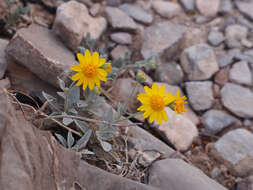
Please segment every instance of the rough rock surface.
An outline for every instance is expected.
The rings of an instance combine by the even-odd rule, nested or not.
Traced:
[[[183,51],[180,58],[181,64],[183,69],[187,75],[189,80],[202,80],[209,79],[214,73],[218,71],[218,65],[216,60],[216,56],[212,48],[206,44],[201,43],[201,44],[196,45],[188,48]]]
[[[168,122],[164,122],[159,126],[158,130],[163,134],[164,138],[164,140],[174,145],[177,150],[181,151],[185,151],[189,148],[193,141],[198,135],[198,131],[196,126],[186,117],[183,115],[177,114],[169,108],[167,107],[166,106],[165,110],[168,116]]]
[[[217,12],[219,11],[220,1],[221,0],[214,0],[210,1],[202,0],[196,0],[196,6],[197,8],[203,16],[207,17],[211,17],[216,16]]]
[[[22,112],[13,110],[14,109],[6,95],[1,88],[0,93],[0,144],[1,150],[0,157],[1,161],[0,174],[0,187],[2,190],[17,189],[21,189],[32,190],[36,189],[40,190],[47,189],[71,189],[74,183],[80,184],[83,188],[91,190],[103,190],[124,189],[128,190],[133,189],[145,189],[156,190],[154,188],[123,178],[117,176],[106,172],[98,168],[91,166],[84,161],[80,159],[80,155],[75,152],[64,149],[60,146],[49,132],[39,130],[28,121],[24,119]],[[100,181],[96,180],[99,175]]]
[[[178,3],[162,1],[161,0],[157,0],[152,2],[152,6],[157,13],[161,16],[165,18],[171,19],[172,18],[181,14],[182,14],[182,10],[179,4]]]
[[[236,0],[235,3],[235,4],[239,10],[240,12],[253,21],[253,14],[252,10],[253,6],[253,2],[251,1],[246,1]]]
[[[247,62],[243,61],[237,63],[235,63],[230,70],[229,75],[229,77],[230,81],[241,84],[248,85],[252,85],[253,81],[253,78],[252,73]]]
[[[136,21],[144,24],[151,24],[153,20],[153,15],[150,13],[141,8],[142,7],[132,5],[130,4],[124,4],[119,7],[122,10]]]
[[[32,25],[27,28],[19,30],[6,48],[7,58],[16,62],[24,66],[37,75],[38,77],[54,86],[59,87],[58,83],[57,76],[63,79],[63,80],[67,80],[70,73],[69,67],[75,63],[75,57],[60,41],[56,39],[52,31],[42,27],[34,25]]]
[[[146,59],[152,56],[157,56],[167,54],[165,55],[169,57],[176,53],[179,47],[184,35],[186,28],[185,26],[177,24],[175,24],[171,22],[159,22],[161,23],[157,23],[152,26],[148,27],[144,32],[143,43],[141,50],[141,52],[142,56]]]
[[[157,80],[158,81],[163,82],[173,85],[181,84],[180,83],[184,81],[183,80],[184,75],[180,65],[174,62],[170,62],[168,63],[163,63],[161,64],[156,68],[155,77]]]
[[[130,34],[123,32],[116,32],[118,33],[114,33],[110,35],[110,38],[115,42],[119,44],[131,44],[132,42],[132,36]]]
[[[124,57],[126,53],[126,52],[130,53],[130,51],[128,47],[127,46],[119,45],[115,47],[111,52],[112,59],[115,60],[121,57]]]
[[[149,184],[152,186],[157,187],[164,190],[203,190],[203,188],[206,190],[227,190],[223,186],[219,184],[207,176],[200,170],[188,164],[182,160],[178,159],[166,159],[155,162],[151,167],[149,173]]]
[[[9,42],[6,40],[0,39],[0,80],[2,79],[6,71],[7,67],[7,62],[5,54],[5,49],[7,46]]]
[[[186,12],[190,12],[190,13],[195,11],[195,1],[193,0],[179,0],[179,1]]]
[[[219,139],[214,145],[215,150],[216,150],[221,158],[228,162],[230,168],[232,166],[237,175],[242,176],[246,176],[253,172],[253,148],[252,150],[253,144],[253,134],[250,132],[244,129],[238,129],[231,131],[226,134]]]
[[[187,94],[189,99],[189,101],[193,109],[197,111],[202,111],[211,108],[214,102],[214,100],[212,88],[213,83],[210,81],[205,81],[201,82],[185,82]]]
[[[137,30],[137,26],[133,19],[126,14],[125,12],[118,8],[112,7],[106,7],[105,10],[105,14],[107,18],[108,21],[114,30],[115,29],[127,30],[129,31],[136,32]]]
[[[203,117],[203,124],[205,128],[204,132],[205,131],[208,134],[214,135],[216,134],[225,128],[229,126],[235,122],[236,120],[236,118],[230,115],[229,114],[219,110],[210,110],[206,112],[205,113],[202,117]]]
[[[222,102],[225,107],[236,115],[243,118],[252,118],[253,116],[253,93],[250,89],[231,83],[227,83],[221,90],[221,92]]]
[[[88,10],[85,5],[82,4],[75,1],[70,1],[68,2],[63,4],[57,9],[56,18],[53,26],[53,30],[69,48],[73,50],[77,50],[78,47],[82,40],[86,36],[88,32],[90,33],[92,38],[97,39],[99,38],[106,28],[107,24],[106,20],[102,17],[94,18],[90,16]]]

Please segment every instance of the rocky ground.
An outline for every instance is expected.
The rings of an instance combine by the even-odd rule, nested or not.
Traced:
[[[82,0],[64,2],[63,0],[30,0],[23,3],[34,6],[16,27],[13,36],[0,31],[0,88],[7,88],[31,96],[39,102],[42,91],[56,95],[57,75],[66,80],[70,75],[69,66],[76,62],[75,55],[82,40],[89,32],[92,38],[97,39],[96,48],[105,54],[113,61],[129,52],[131,63],[153,56],[157,65],[157,69],[147,69],[123,72],[108,94],[108,102],[101,105],[99,111],[103,113],[110,108],[110,99],[125,102],[133,85],[135,76],[139,72],[144,72],[147,76],[147,84],[154,82],[166,86],[166,90],[175,94],[178,89],[189,98],[188,112],[179,115],[167,109],[169,121],[159,126],[150,126],[140,118],[128,122],[142,122],[143,124],[129,128],[128,148],[129,160],[142,166],[142,171],[129,167],[135,172],[142,173],[135,178],[130,175],[122,178],[83,162],[76,154],[60,147],[49,132],[39,130],[23,117],[18,106],[13,106],[4,92],[0,90],[0,141],[1,148],[0,183],[1,189],[70,189],[71,185],[81,186],[85,189],[157,189],[180,190],[184,189],[195,190],[205,189],[253,190],[253,1],[247,0],[111,0],[100,1]],[[135,96],[128,108],[134,112],[138,106]],[[0,14],[4,15],[5,3],[0,2]],[[139,86],[136,93],[141,92],[143,87]]]

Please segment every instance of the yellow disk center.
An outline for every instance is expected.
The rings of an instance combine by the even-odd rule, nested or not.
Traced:
[[[95,76],[97,72],[97,68],[94,64],[90,63],[86,63],[88,64],[85,64],[83,68],[83,72],[86,77],[91,78]]]
[[[162,97],[159,95],[153,95],[150,99],[150,105],[153,110],[158,111],[164,110],[162,109],[165,107],[165,103],[163,97]]]

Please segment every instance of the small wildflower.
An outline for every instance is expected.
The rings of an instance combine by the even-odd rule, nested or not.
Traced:
[[[141,83],[145,82],[147,78],[145,74],[143,73],[138,73],[136,77],[137,82]]]
[[[74,81],[78,81],[76,85],[79,86],[83,84],[83,90],[85,90],[88,86],[90,90],[93,90],[95,86],[100,87],[100,81],[107,81],[107,72],[102,68],[101,67],[105,64],[106,60],[105,58],[99,58],[99,53],[95,52],[91,55],[90,51],[86,49],[85,51],[85,55],[78,53],[77,56],[78,59],[80,64],[78,65],[71,66],[70,69],[77,72],[76,74],[72,76],[72,80]]]
[[[186,96],[180,97],[180,91],[178,90],[176,95],[176,99],[174,103],[174,111],[177,113],[182,114],[182,113],[187,111],[188,110],[184,108],[184,105],[188,103],[189,102],[185,101],[187,99]]]
[[[146,92],[147,93],[142,93],[137,95],[137,99],[143,104],[136,110],[140,111],[144,111],[143,117],[146,118],[150,117],[149,118],[149,122],[151,123],[155,120],[160,124],[164,121],[168,121],[168,117],[165,111],[165,106],[171,103],[175,100],[175,97],[170,93],[165,93],[165,87],[163,84],[159,90],[157,83],[153,83],[151,90],[148,86],[143,87]]]

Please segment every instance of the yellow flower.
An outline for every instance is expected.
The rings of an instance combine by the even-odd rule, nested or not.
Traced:
[[[100,87],[100,81],[107,81],[107,72],[103,69],[101,68],[107,60],[104,58],[99,58],[99,53],[95,52],[91,55],[89,50],[85,50],[85,55],[78,53],[77,56],[78,59],[80,64],[76,65],[70,67],[70,69],[77,72],[76,74],[72,76],[72,80],[75,81],[79,80],[78,81],[76,85],[79,86],[83,84],[83,90],[85,90],[88,86],[90,90],[93,90],[96,83],[96,86]]]
[[[106,71],[107,73],[111,73],[112,72],[112,68],[111,63],[108,63],[106,64],[107,68],[106,66]]]
[[[175,112],[180,114],[187,111],[188,110],[184,108],[184,104],[188,104],[187,103],[186,101],[183,101],[187,99],[186,96],[180,97],[180,91],[178,90],[176,95],[176,99],[174,103],[174,110]]]
[[[142,93],[137,95],[137,99],[143,104],[136,110],[140,111],[144,111],[143,117],[145,118],[149,117],[149,122],[151,123],[155,120],[160,124],[164,121],[168,121],[168,117],[165,111],[165,106],[171,103],[175,100],[175,97],[170,93],[165,94],[165,87],[163,84],[159,90],[157,83],[153,83],[151,90],[148,86],[143,87],[146,92],[147,93]]]

